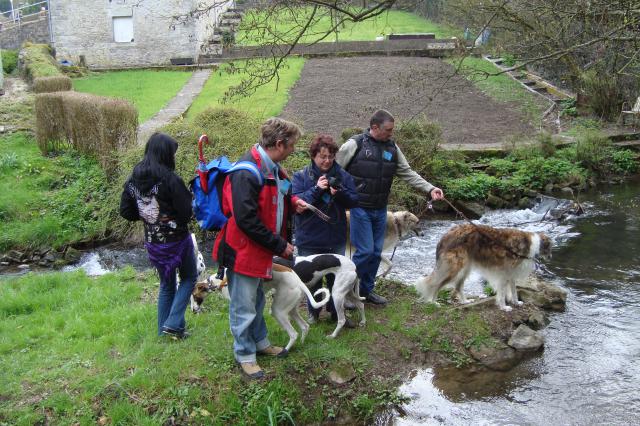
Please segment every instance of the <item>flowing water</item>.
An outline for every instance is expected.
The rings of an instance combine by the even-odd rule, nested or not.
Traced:
[[[599,190],[581,197],[587,211],[585,215],[557,222],[544,220],[516,226],[525,230],[546,232],[554,241],[553,259],[545,265],[545,278],[568,290],[566,312],[551,314],[551,324],[542,331],[546,340],[544,353],[526,361],[507,373],[481,373],[474,375],[452,369],[445,370],[429,369],[418,371],[399,390],[413,399],[401,409],[403,415],[392,413],[392,423],[398,425],[439,424],[551,424],[556,425],[625,424],[640,424],[640,210],[640,185],[636,182]],[[396,250],[392,276],[408,282],[433,269],[436,243],[452,222],[425,222],[425,236],[407,240]],[[547,201],[533,210],[493,212],[480,221],[490,225],[505,226],[540,219],[548,205]],[[466,292],[481,294],[480,278],[471,276],[465,287]],[[378,420],[387,424],[389,412]],[[414,265],[422,265],[418,272]]]
[[[546,279],[568,290],[566,312],[550,314],[551,324],[542,331],[546,340],[544,353],[526,361],[510,371],[472,374],[454,369],[428,369],[417,371],[399,390],[413,399],[401,409],[402,415],[395,411],[381,415],[376,423],[390,423],[398,425],[441,424],[453,425],[508,424],[576,424],[640,424],[640,253],[638,240],[640,224],[640,182],[602,189],[580,197],[587,212],[582,216],[548,221],[549,209],[562,209],[568,203],[548,198],[530,210],[492,212],[481,219],[480,223],[546,232],[554,241],[553,259],[546,264],[543,272]],[[391,277],[411,283],[434,267],[436,243],[445,231],[460,221],[423,221],[424,236],[411,238],[402,242],[395,253]],[[149,265],[144,249],[124,251],[105,248],[86,255],[79,265],[90,274],[99,274],[126,264],[148,269]],[[482,294],[481,277],[471,275],[465,286],[465,292],[478,295]]]

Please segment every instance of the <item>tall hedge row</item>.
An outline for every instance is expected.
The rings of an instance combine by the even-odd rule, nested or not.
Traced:
[[[108,174],[114,173],[118,165],[117,155],[126,148],[136,144],[137,119],[138,115],[136,108],[127,101],[68,91],[36,94],[36,138],[41,152],[46,153],[59,150],[70,145],[79,152],[95,157]]]

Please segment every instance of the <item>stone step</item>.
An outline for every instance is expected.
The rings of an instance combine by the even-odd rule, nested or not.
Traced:
[[[228,10],[220,15],[224,19],[242,19],[243,14],[238,12],[229,12]]]

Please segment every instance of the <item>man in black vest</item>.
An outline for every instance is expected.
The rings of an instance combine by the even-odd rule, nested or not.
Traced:
[[[405,157],[391,138],[394,128],[394,117],[386,110],[377,110],[370,119],[370,127],[362,134],[354,136],[343,144],[336,156],[336,161],[354,177],[359,199],[359,207],[350,210],[350,236],[352,245],[356,248],[353,258],[360,281],[360,293],[370,303],[384,305],[388,300],[374,292],[375,279],[378,268],[385,235],[388,199],[393,179],[396,175],[412,186],[428,194],[435,200],[442,199],[444,195],[442,190],[432,185],[411,169]]]

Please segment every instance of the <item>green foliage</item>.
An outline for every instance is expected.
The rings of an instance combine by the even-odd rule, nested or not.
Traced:
[[[517,61],[514,55],[510,54],[503,54],[501,56],[503,60],[502,65],[509,67],[513,67],[516,63]]]
[[[616,174],[623,175],[632,174],[637,172],[639,168],[638,163],[637,154],[630,150],[626,149],[620,150],[613,150],[611,153],[612,167],[612,171]]]
[[[574,164],[566,160],[555,158],[534,157],[530,159],[520,161],[512,179],[521,188],[529,188],[539,190],[543,189],[546,184],[557,184],[564,186],[571,184],[582,184],[585,179],[584,171]]]
[[[559,104],[560,116],[564,116],[577,117],[578,114],[576,106],[576,99],[572,98],[571,99],[563,100],[558,103]]]
[[[39,77],[45,77],[61,75],[61,73],[51,53],[51,48],[45,44],[33,44],[27,41],[23,46],[21,53],[21,57],[24,64],[23,71],[27,80],[32,81]]]
[[[34,140],[22,133],[0,138],[4,152],[0,158],[0,251],[15,248],[59,247],[68,243],[105,236],[108,226],[105,215],[107,210],[105,189],[108,185],[105,174],[94,161],[70,152],[48,158],[42,157]]]
[[[0,49],[0,53],[2,56],[2,66],[4,74],[10,74],[17,68],[18,54],[18,50],[10,50]]]
[[[484,200],[492,190],[502,188],[503,186],[503,181],[493,176],[476,172],[464,177],[446,180],[444,187],[447,192],[447,197],[451,199],[470,200]]]
[[[223,45],[226,47],[231,47],[235,42],[235,34],[233,31],[225,30],[222,33],[222,37]]]
[[[87,77],[72,80],[75,91],[114,98],[125,99],[133,104],[137,109],[140,123],[146,121],[158,112],[171,99],[177,94],[193,74],[189,71],[147,70],[129,70],[125,71],[117,71],[94,73]]]

